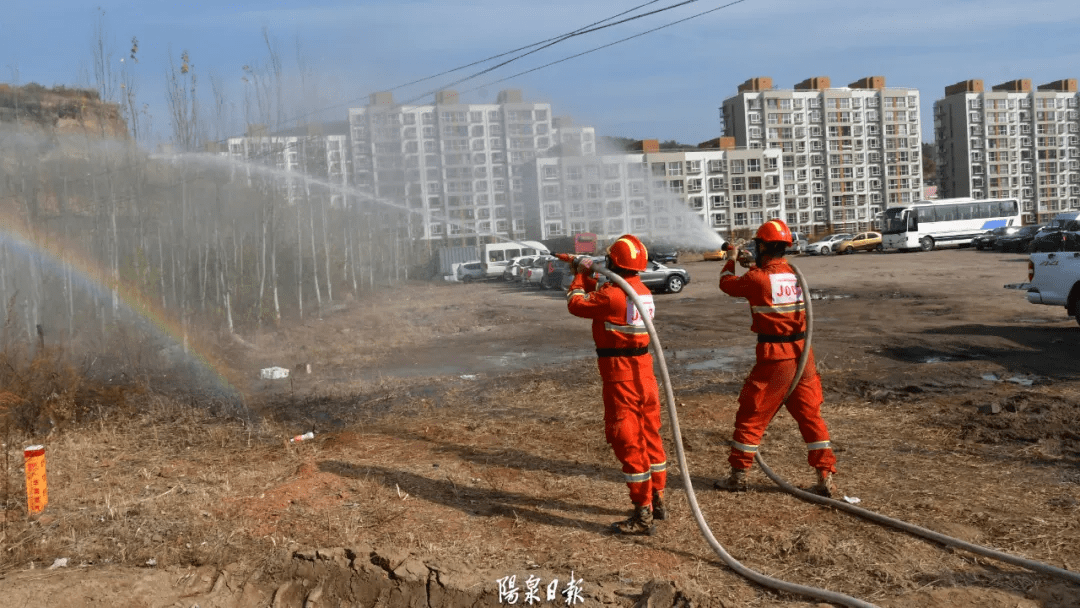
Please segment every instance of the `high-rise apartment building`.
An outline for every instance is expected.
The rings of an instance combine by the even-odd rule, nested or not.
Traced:
[[[974,79],[946,87],[945,97],[936,101],[934,114],[937,155],[937,171],[942,197],[1017,198],[1021,201],[1024,223],[1036,223],[1065,209],[1080,209],[1080,141],[1078,137],[1078,96],[1076,79],[1065,79],[1042,85],[1033,90],[1029,79],[1016,80],[997,85],[986,91],[981,80]]]
[[[524,102],[519,90],[500,91],[495,104],[461,104],[455,91],[439,91],[433,105],[395,104],[390,93],[373,93],[367,106],[348,109],[355,187],[376,198],[408,207],[413,214],[413,238],[424,239],[494,235],[511,238],[525,238],[525,209],[523,199],[522,166],[558,143],[549,103]]]
[[[227,156],[237,160],[274,167],[280,170],[280,185],[288,204],[294,204],[303,198],[315,195],[325,196],[332,206],[343,206],[349,180],[347,132],[349,127],[343,122],[307,125],[269,134],[262,125],[251,125],[246,136],[228,138],[227,143]],[[340,188],[322,186],[316,188],[304,176],[312,177]],[[250,166],[246,171],[248,179],[255,177],[256,173]],[[263,179],[272,177],[262,173]]]
[[[782,217],[798,219],[790,228],[807,234],[828,231],[858,231],[870,228],[875,216],[889,206],[908,204],[921,198],[922,186],[919,93],[918,89],[886,87],[884,76],[866,77],[845,87],[832,88],[828,77],[809,78],[790,89],[774,89],[771,78],[752,78],[739,86],[737,95],[724,100],[722,108],[725,136],[733,137],[738,148],[779,150],[783,182]]]
[[[628,232],[649,238],[693,244],[700,231],[710,229],[726,239],[748,235],[766,220],[780,218],[794,225],[801,219],[810,223],[809,210],[800,218],[798,210],[784,211],[781,194],[784,187],[780,150],[771,149],[734,149],[734,141],[728,137],[704,143],[699,150],[660,151],[657,140],[641,141],[641,152],[592,156],[571,156],[538,158],[526,166],[525,191],[533,203],[526,206],[526,232],[529,239],[546,239],[586,232],[596,233],[603,240]]]

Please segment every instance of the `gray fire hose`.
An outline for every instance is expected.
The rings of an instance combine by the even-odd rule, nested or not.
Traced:
[[[681,436],[673,390],[659,338],[647,310],[636,293],[622,277],[605,268],[595,268],[622,289],[634,304],[644,322],[659,363],[681,477],[686,489],[689,505],[699,529],[712,549],[727,566],[743,577],[765,587],[841,605],[862,608],[876,608],[875,605],[841,593],[784,581],[750,569],[730,555],[716,539],[704,518],[697,501],[690,477]],[[766,476],[788,493],[805,500],[839,509],[871,521],[898,529],[946,545],[966,550],[979,555],[1080,584],[1080,574],[1043,563],[1015,556],[938,533],[925,528],[854,506],[845,502],[824,497],[799,489],[774,473],[758,451],[755,460]],[[798,267],[788,263],[796,275],[803,294],[807,319],[806,336],[795,374],[782,402],[788,399],[800,380],[808,362],[813,330],[812,300],[807,282]]]

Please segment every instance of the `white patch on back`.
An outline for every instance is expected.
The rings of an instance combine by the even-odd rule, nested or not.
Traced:
[[[626,302],[627,306],[626,317],[626,324],[633,326],[644,327],[645,324],[632,300],[628,296]],[[638,296],[648,313],[650,319],[653,319],[655,314],[655,308],[652,294],[643,295],[638,293]]]
[[[802,290],[795,275],[791,273],[778,273],[769,275],[771,286],[771,297],[773,305],[788,304],[792,304],[802,301]]]

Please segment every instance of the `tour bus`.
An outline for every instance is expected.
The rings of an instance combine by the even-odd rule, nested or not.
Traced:
[[[1021,225],[1021,214],[1019,202],[1015,199],[984,199],[957,198],[932,201],[919,201],[909,206],[887,208],[882,215],[883,248],[906,250],[918,249],[928,251],[942,245],[968,245],[974,237],[997,227]]]
[[[494,278],[501,277],[508,264],[516,257],[551,253],[541,242],[523,240],[521,241],[510,241],[486,244],[482,246],[481,261],[485,278]]]

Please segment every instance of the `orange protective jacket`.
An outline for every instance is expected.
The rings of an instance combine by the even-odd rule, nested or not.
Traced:
[[[648,349],[650,339],[643,321],[631,299],[616,285],[609,282],[597,289],[597,280],[578,273],[571,284],[567,296],[569,312],[575,316],[592,319],[592,333],[598,356],[598,365],[601,377],[606,382],[618,382],[632,380],[645,371],[652,375],[653,361]],[[636,275],[624,278],[648,310],[651,320],[655,310],[651,293]]]
[[[763,266],[750,269],[741,277],[734,274],[736,260],[728,260],[721,272],[719,287],[725,293],[732,296],[746,298],[751,308],[752,321],[751,330],[759,335],[756,353],[758,360],[783,360],[797,358],[805,345],[806,309],[802,292],[795,273],[783,258],[771,258]]]

